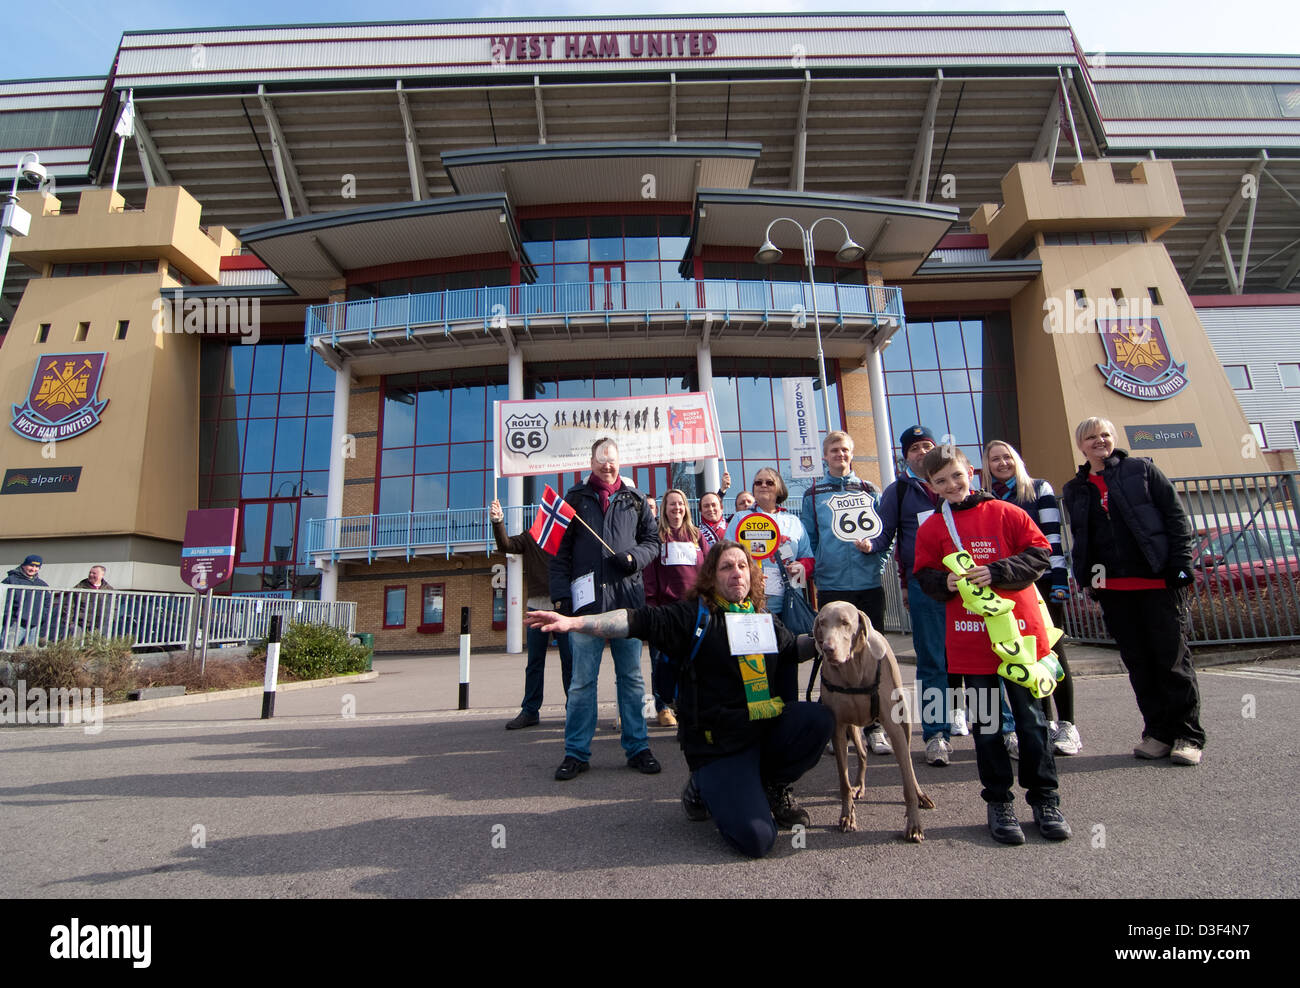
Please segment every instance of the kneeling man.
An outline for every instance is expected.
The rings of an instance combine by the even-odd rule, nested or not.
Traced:
[[[809,825],[809,816],[790,796],[790,786],[818,761],[834,727],[834,717],[824,705],[784,700],[774,692],[780,666],[812,658],[816,648],[810,636],[795,637],[775,618],[766,613],[763,581],[749,551],[734,541],[720,541],[709,551],[695,589],[683,600],[660,607],[643,607],[572,618],[548,611],[528,613],[527,624],[547,632],[577,632],[604,638],[632,637],[645,640],[668,656],[678,656],[678,739],[692,774],[681,797],[689,818],[700,821],[712,815],[722,836],[741,853],[757,858],[768,854],[775,842],[778,826]]]

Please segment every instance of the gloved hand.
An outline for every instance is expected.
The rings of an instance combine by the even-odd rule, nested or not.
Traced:
[[[613,563],[626,574],[631,574],[636,572],[637,566],[635,558],[629,553],[622,553],[612,556]]]
[[[1053,602],[1064,603],[1069,599],[1069,591],[1067,586],[1054,586],[1051,591],[1049,599]]]
[[[1165,572],[1164,577],[1167,587],[1171,589],[1177,589],[1191,585],[1194,581],[1190,566],[1174,566]]]

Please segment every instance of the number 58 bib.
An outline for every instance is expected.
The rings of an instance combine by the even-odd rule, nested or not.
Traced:
[[[831,528],[836,538],[849,543],[854,543],[864,538],[871,539],[880,533],[882,525],[871,499],[866,493],[840,493],[832,496],[826,502],[831,512],[832,520]]]

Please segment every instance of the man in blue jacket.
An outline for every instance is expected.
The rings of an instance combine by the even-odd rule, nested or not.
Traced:
[[[896,563],[911,621],[916,658],[917,696],[928,764],[939,766],[949,765],[952,752],[947,708],[948,684],[945,647],[945,605],[929,598],[919,586],[912,571],[918,527],[937,509],[938,498],[919,477],[922,460],[936,445],[933,434],[926,426],[916,425],[904,430],[899,442],[908,468],[881,495],[879,506],[881,532],[871,540],[872,545],[888,546],[897,536]]]
[[[585,482],[575,486],[564,496],[579,518],[571,521],[549,569],[551,596],[557,612],[570,616],[596,614],[620,608],[636,609],[645,605],[641,572],[659,553],[658,529],[645,497],[619,477],[619,449],[613,439],[600,439],[592,446],[591,473]],[[639,639],[598,637],[574,632],[569,636],[573,667],[567,703],[565,757],[555,773],[556,780],[569,781],[588,769],[597,716],[597,676],[607,639],[615,667],[623,747],[629,767],[650,775],[662,769],[650,750],[643,708],[644,685],[641,670],[642,643]]]
[[[873,552],[872,540],[882,530],[878,509],[880,493],[877,487],[857,476],[852,467],[854,441],[845,431],[831,431],[822,443],[827,476],[807,487],[802,500],[801,519],[814,554],[814,572],[819,607],[838,601],[849,602],[867,615],[876,630],[884,630],[884,592],[881,582],[890,543],[876,540]],[[878,721],[870,726],[865,741],[873,754],[889,754],[893,750]]]

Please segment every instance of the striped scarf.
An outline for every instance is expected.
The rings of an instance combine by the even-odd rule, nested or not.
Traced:
[[[737,656],[741,676],[745,689],[749,717],[750,721],[774,718],[782,713],[784,702],[781,698],[771,696],[764,656],[759,654]],[[754,613],[753,603],[748,599],[738,604],[726,600],[720,596],[715,595],[714,600],[725,611],[735,613]]]

